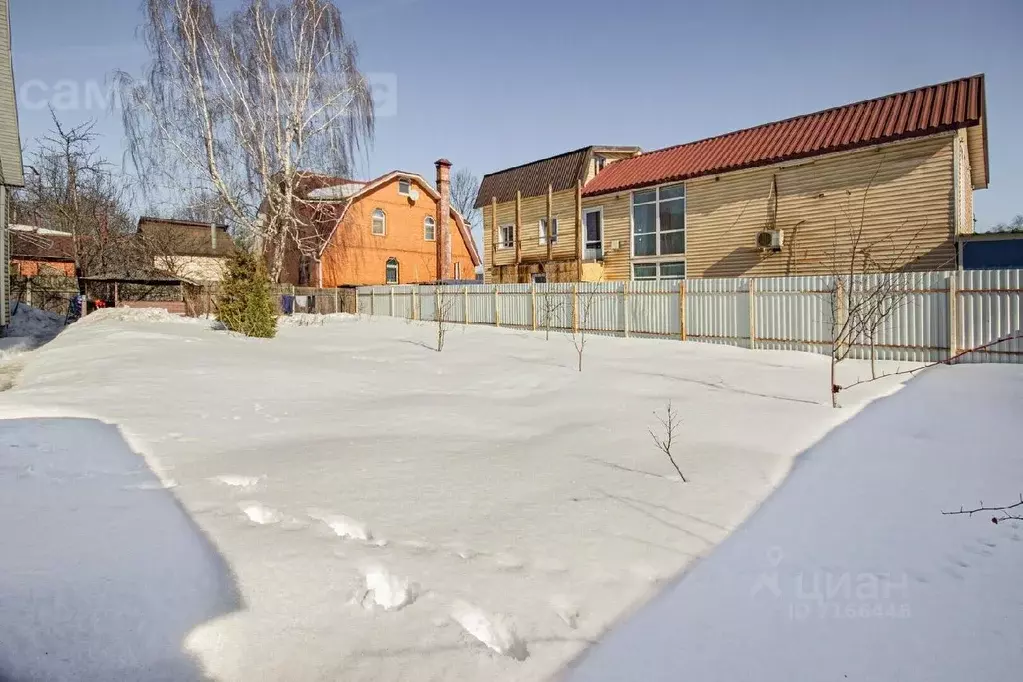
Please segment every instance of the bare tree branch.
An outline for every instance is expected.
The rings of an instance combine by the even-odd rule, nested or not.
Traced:
[[[648,431],[657,448],[666,455],[684,483],[687,481],[673,456],[672,450],[675,439],[675,435],[681,424],[681,416],[674,409],[670,399],[667,404],[664,418],[653,412],[661,426],[662,436],[658,436],[652,428]]]
[[[993,516],[990,521],[995,524],[1008,520],[1023,520],[1023,517],[1017,512],[1010,511],[1012,510],[1023,507],[1023,494],[1021,494],[1018,502],[1009,505],[989,507],[981,506],[967,510],[962,507],[957,511],[948,512],[942,511],[942,515],[966,515],[971,516],[977,513],[986,512],[1000,512],[1002,516]]]

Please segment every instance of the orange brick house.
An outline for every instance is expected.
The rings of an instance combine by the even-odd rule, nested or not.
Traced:
[[[311,243],[300,249],[294,244],[289,248],[279,281],[300,286],[331,288],[342,286],[419,283],[475,279],[475,269],[480,260],[469,228],[460,214],[450,206],[450,162],[442,159],[437,162],[437,188],[432,187],[420,174],[394,170],[368,182],[316,175],[309,175],[303,194],[303,213],[312,217],[308,220]]]
[[[73,235],[67,232],[27,225],[9,224],[11,274],[24,277],[47,276],[61,276],[71,278],[76,276],[76,263],[74,253]]]

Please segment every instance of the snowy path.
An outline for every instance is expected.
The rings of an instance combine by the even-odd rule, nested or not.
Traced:
[[[14,419],[0,422],[0,679],[16,682],[31,680],[78,680],[85,682],[132,680],[193,682],[206,679],[196,661],[181,651],[182,638],[197,625],[240,608],[240,598],[226,565],[177,502],[122,439],[116,428],[90,419]]]
[[[330,318],[324,326],[284,326],[275,340],[245,339],[151,311],[116,311],[88,316],[42,348],[24,356],[11,390],[0,393],[0,418],[86,416],[117,424],[127,442],[172,489],[122,491],[116,486],[95,504],[118,504],[125,519],[148,519],[145,503],[176,501],[229,565],[245,608],[227,609],[215,593],[200,610],[177,580],[161,578],[146,598],[163,599],[168,625],[153,616],[161,651],[182,660],[192,655],[208,677],[221,682],[478,680],[518,682],[549,680],[611,627],[725,538],[786,476],[795,457],[856,411],[829,407],[827,359],[802,353],[756,352],[704,344],[591,337],[586,347],[586,370],[577,373],[574,349],[566,337],[490,328],[455,328],[441,354],[430,349],[434,327],[384,319]],[[677,455],[690,483],[683,484],[647,434],[669,398],[683,416]],[[169,534],[160,529],[136,542],[129,532],[110,536],[108,579],[98,558],[88,574],[117,585],[119,556],[150,556],[149,543]],[[59,654],[69,661],[122,657],[121,643],[67,638]],[[62,434],[57,421],[52,448],[78,446],[78,466],[110,470],[104,458],[81,433]],[[60,583],[36,582],[38,617],[59,622],[63,611],[50,605]],[[110,593],[111,604],[95,603],[89,618],[135,609],[133,593]],[[168,570],[199,571],[201,562],[155,554]],[[861,386],[843,399],[854,404],[892,386]],[[4,484],[23,485],[4,471]],[[21,579],[3,587],[18,594]],[[32,569],[26,556],[18,575]],[[15,661],[28,670],[36,659]]]
[[[567,678],[570,682],[643,681],[846,680],[951,682],[1019,679],[1023,664],[1023,522],[990,523],[989,515],[943,516],[939,511],[1017,501],[1023,487],[1023,367],[967,365],[933,370],[892,396],[873,403],[802,456],[786,483],[758,512],[687,575],[587,653]]]

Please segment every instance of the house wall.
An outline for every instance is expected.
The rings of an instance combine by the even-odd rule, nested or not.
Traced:
[[[399,261],[399,283],[431,282],[437,278],[437,242],[425,240],[424,221],[427,216],[437,218],[437,203],[413,177],[413,184],[418,186],[419,198],[414,204],[405,196],[398,193],[398,182],[397,177],[353,202],[324,252],[321,261],[323,287],[381,284],[386,283],[386,262],[393,257]],[[475,269],[468,248],[453,217],[450,221],[452,252],[452,275],[456,271],[455,264],[459,265],[461,279],[475,280]],[[386,217],[385,236],[372,235],[372,212],[378,208],[384,209]],[[439,223],[435,231],[439,238]]]
[[[222,281],[226,272],[226,259],[206,256],[156,256],[154,260],[154,267],[170,272],[180,277],[197,282],[218,282]]]
[[[76,272],[74,263],[49,261],[31,260],[12,258],[10,263],[12,275],[26,277],[35,277],[40,275],[49,276],[75,277]]]
[[[872,254],[880,261],[911,270],[936,270],[955,266],[953,195],[953,145],[955,132],[868,149],[834,154],[803,161],[694,179],[686,182],[687,278],[821,274],[835,268],[835,261],[848,263],[854,230],[861,234],[859,245],[870,244]],[[630,278],[631,192],[583,198],[583,208],[604,207],[605,280]],[[764,253],[755,248],[755,233],[770,226],[774,205],[772,179],[777,186],[776,227],[784,231],[784,247],[779,253]],[[608,250],[615,239],[622,243],[619,252]],[[972,191],[967,183],[965,193],[972,208]]]
[[[523,197],[521,201],[521,228],[515,237],[521,241],[521,259],[523,263],[539,263],[547,260],[547,245],[540,245],[540,219],[547,217],[547,195],[536,197]],[[572,259],[577,257],[575,212],[576,208],[576,190],[571,189],[553,193],[552,216],[558,219],[558,241],[552,245],[551,252],[552,259]],[[495,242],[499,244],[499,237],[495,231],[492,204],[487,204],[483,209],[483,244],[485,268],[485,282],[493,281],[493,265],[511,265],[515,263],[515,248],[494,248]],[[515,223],[515,200],[497,204],[497,227]]]
[[[969,140],[965,128],[957,131],[954,143],[956,183],[956,203],[957,209],[956,234],[974,234],[973,205],[973,177],[970,158]]]

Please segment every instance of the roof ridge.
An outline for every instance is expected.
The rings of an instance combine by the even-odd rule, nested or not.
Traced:
[[[673,145],[644,152],[630,159],[623,159],[623,161],[649,157],[656,154],[724,138],[734,135],[829,113],[840,110],[884,100],[892,97],[905,95],[921,90],[941,87],[977,78],[984,79],[984,72],[975,74],[938,83],[924,85],[880,96],[868,98],[844,104],[832,106],[827,108],[734,130],[683,143]]]
[[[482,177],[484,178],[514,170],[535,164],[586,151],[592,149],[595,145],[587,145],[582,147],[550,156],[534,160],[513,166],[507,167],[499,170],[484,174]]]

